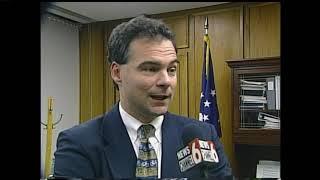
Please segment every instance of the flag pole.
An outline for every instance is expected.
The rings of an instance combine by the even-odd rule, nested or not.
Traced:
[[[205,31],[205,35],[208,35],[208,17],[206,17],[204,27]]]
[[[206,63],[205,61],[206,65],[206,75],[208,78],[209,73],[208,73],[209,71],[208,70],[209,64],[208,66],[209,62],[209,48],[211,48],[207,45],[209,45],[208,40],[208,18],[206,15],[204,27],[205,30],[204,41],[207,42],[206,53],[206,58],[205,56]],[[202,171],[205,173],[203,174],[205,179],[207,179],[209,176],[208,171]]]
[[[204,27],[205,31],[204,40],[207,44],[206,51],[207,56],[205,57],[206,63],[206,74],[208,78],[209,66],[209,49],[210,47],[208,35],[208,18],[206,15]]]

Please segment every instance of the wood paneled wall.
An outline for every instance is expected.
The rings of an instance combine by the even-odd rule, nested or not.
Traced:
[[[231,163],[232,168],[236,169],[235,164],[234,150],[232,142],[231,91],[231,78],[230,70],[227,66],[226,61],[231,59],[248,58],[270,56],[280,56],[280,3],[229,3],[215,6],[154,15],[152,17],[163,19],[172,29],[176,34],[176,39],[178,50],[178,58],[180,62],[178,69],[178,82],[177,87],[173,101],[168,111],[193,118],[198,119],[201,82],[201,74],[202,68],[204,24],[205,17],[208,17],[209,23],[208,33],[211,41],[210,48],[213,60],[213,65],[217,95],[218,105],[223,134],[221,139]],[[129,19],[123,19],[114,21],[102,22],[85,25],[80,34],[81,65],[81,95],[80,99],[81,103],[81,122],[108,111],[119,99],[118,91],[114,88],[107,62],[107,53],[106,44],[109,36],[112,30],[115,26]]]
[[[280,56],[280,3],[254,3],[249,5],[245,7],[245,14],[246,14],[244,18],[245,22],[245,58],[265,57],[270,56]]]
[[[84,122],[88,120],[93,117],[97,116],[105,112],[105,87],[106,89],[105,67],[106,65],[104,61],[104,48],[103,44],[104,40],[104,34],[103,25],[100,23],[94,23],[83,26],[80,31],[80,123]]]

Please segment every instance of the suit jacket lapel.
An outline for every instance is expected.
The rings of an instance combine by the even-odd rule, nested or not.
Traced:
[[[113,178],[118,179],[126,179],[130,178],[135,177],[135,170],[137,158],[134,151],[133,147],[126,129],[119,112],[119,107],[117,103],[114,108],[106,115],[103,121],[102,133],[106,142],[105,149],[104,147],[107,162],[108,162],[111,174],[112,174]]]
[[[135,170],[137,158],[136,156],[129,136],[124,125],[118,109],[119,107],[117,103],[114,108],[106,115],[103,121],[102,129],[101,131],[105,141],[105,145],[104,149],[106,160],[109,165],[110,171],[114,179],[129,179],[135,177]],[[183,175],[180,171],[178,160],[176,154],[179,149],[183,147],[183,143],[181,139],[181,127],[177,123],[174,117],[169,113],[165,113],[164,120],[162,126],[162,145],[161,178],[172,177],[170,178],[182,177]]]
[[[162,159],[161,164],[162,168],[161,173],[161,177],[164,178],[166,177],[171,178],[181,177],[182,175],[180,172],[178,161],[176,154],[179,149],[182,148],[183,144],[181,139],[180,128],[173,117],[168,113],[166,114],[165,115],[164,120],[162,126]]]

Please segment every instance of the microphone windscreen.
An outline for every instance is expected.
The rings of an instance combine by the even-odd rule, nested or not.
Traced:
[[[183,127],[182,134],[182,138],[184,146],[185,146],[190,142],[196,138],[199,138],[201,140],[205,140],[205,137],[201,128],[197,125],[193,123],[190,123],[188,124]]]

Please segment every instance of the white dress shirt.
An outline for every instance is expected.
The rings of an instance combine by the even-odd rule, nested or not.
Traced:
[[[140,142],[137,136],[137,131],[140,126],[144,124],[129,114],[122,108],[121,103],[119,103],[119,109],[121,117],[124,123],[135,151],[136,155],[136,157],[138,157],[139,147]],[[150,124],[154,126],[155,130],[155,137],[150,137],[149,140],[151,144],[154,148],[157,156],[158,166],[158,178],[161,178],[161,158],[162,154],[161,137],[161,127],[163,120],[164,116],[162,115],[157,117],[148,124]]]

